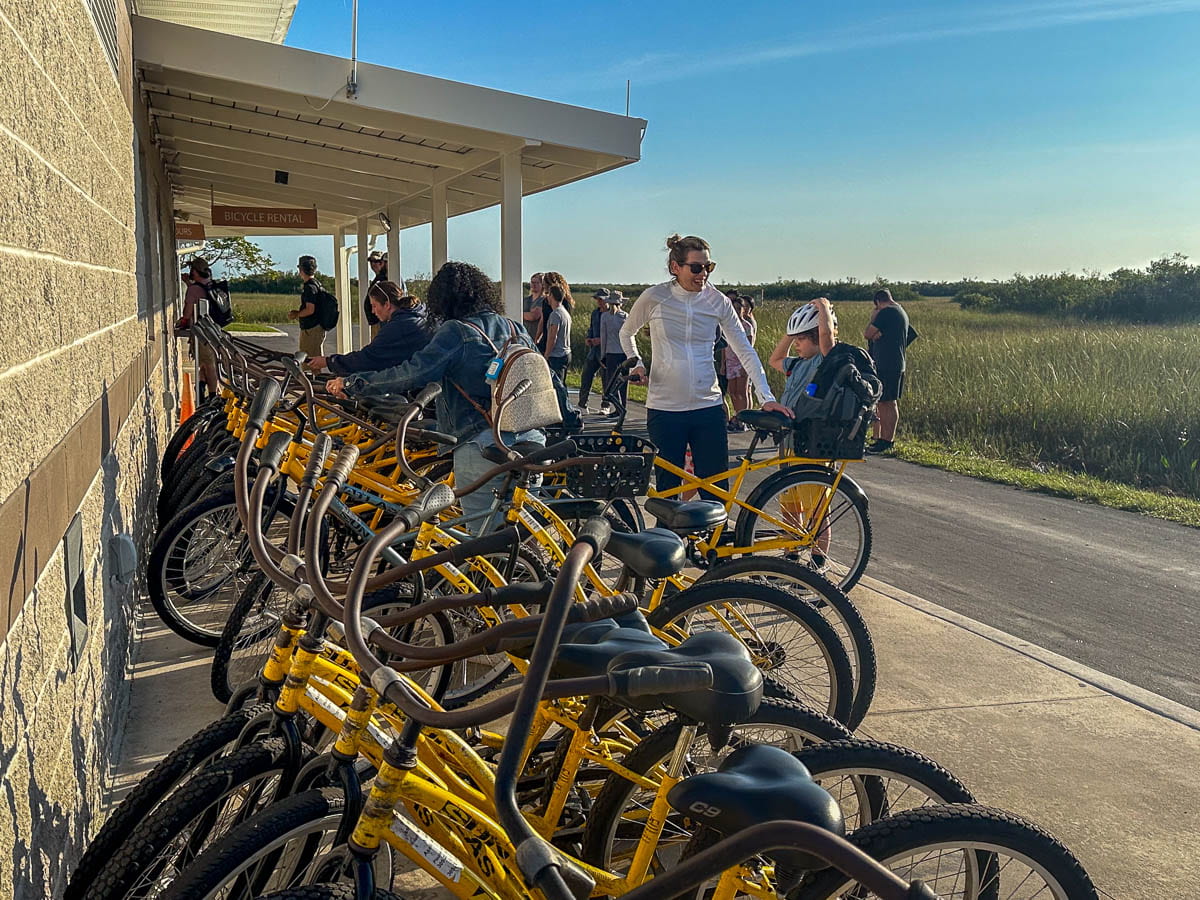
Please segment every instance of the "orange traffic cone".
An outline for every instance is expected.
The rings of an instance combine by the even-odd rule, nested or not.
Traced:
[[[183,392],[181,402],[180,423],[184,422],[192,416],[194,412],[194,401],[193,388],[191,382],[191,373],[183,372]]]

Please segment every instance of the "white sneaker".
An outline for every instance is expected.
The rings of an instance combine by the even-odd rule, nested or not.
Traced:
[[[600,415],[605,416],[610,416],[614,414],[615,410],[612,406],[608,404],[603,404],[600,409]]]

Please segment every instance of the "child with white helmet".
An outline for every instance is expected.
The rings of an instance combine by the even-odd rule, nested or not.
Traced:
[[[796,408],[799,398],[805,395],[821,362],[837,343],[837,319],[827,298],[821,297],[795,310],[789,319],[785,335],[779,340],[769,358],[769,365],[787,375],[787,380],[779,402],[790,409]],[[797,356],[790,355],[793,349]]]

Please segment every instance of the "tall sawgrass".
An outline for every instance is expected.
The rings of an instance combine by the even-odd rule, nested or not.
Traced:
[[[922,337],[909,348],[906,391],[901,403],[901,433],[1037,468],[1050,465],[1123,483],[1200,499],[1200,325],[1149,326],[1063,322],[1030,315],[963,311],[950,302],[932,300],[905,304],[911,320]],[[862,333],[871,312],[869,304],[838,304],[841,338],[865,346]],[[760,354],[765,356],[783,330],[790,307],[773,303],[760,311]]]

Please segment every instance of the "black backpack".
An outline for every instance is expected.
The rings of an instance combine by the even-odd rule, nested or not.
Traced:
[[[821,363],[813,377],[814,395],[800,397],[795,409],[794,448],[797,455],[821,459],[862,459],[869,424],[875,420],[875,406],[882,389],[873,361],[861,348],[840,341]]]
[[[218,281],[214,280],[203,286],[208,304],[208,313],[210,317],[220,328],[232,323],[233,319],[228,282],[224,280]]]
[[[318,286],[318,293],[313,299],[319,324],[326,332],[335,329],[339,321],[340,313],[338,301],[336,297]]]

